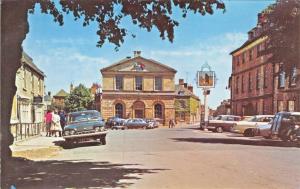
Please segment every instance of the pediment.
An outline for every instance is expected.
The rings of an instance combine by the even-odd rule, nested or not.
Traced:
[[[170,72],[174,73],[178,72],[174,69],[170,67],[151,59],[146,59],[142,57],[137,57],[130,59],[126,59],[122,60],[119,62],[105,68],[101,69],[101,72],[152,72]]]

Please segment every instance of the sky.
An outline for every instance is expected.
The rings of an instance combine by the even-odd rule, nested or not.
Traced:
[[[215,71],[217,79],[215,88],[212,89],[208,99],[208,103],[211,108],[215,108],[220,104],[222,100],[230,98],[230,91],[226,88],[231,72],[231,59],[230,52],[241,46],[247,39],[247,32],[257,25],[257,14],[274,1],[270,0],[229,0],[225,1],[226,11],[224,14],[222,10],[216,10],[212,16],[208,14],[204,16],[190,12],[186,18],[182,18],[180,11],[174,11],[174,17],[180,24],[175,29],[174,33],[175,37],[173,43],[167,40],[163,40],[159,37],[159,33],[155,28],[150,32],[139,28],[125,19],[122,25],[131,33],[136,35],[135,39],[128,35],[118,51],[114,50],[115,46],[109,43],[105,43],[101,48],[95,47],[98,40],[96,33],[97,29],[96,24],[92,24],[86,27],[82,27],[82,20],[74,21],[72,15],[64,15],[64,25],[60,26],[54,22],[52,17],[48,15],[40,13],[39,6],[36,6],[34,14],[29,14],[29,32],[23,42],[23,48],[26,53],[33,58],[33,62],[44,72],[46,76],[45,80],[46,92],[50,91],[54,96],[61,88],[69,92],[71,82],[76,86],[81,83],[90,88],[93,83],[102,83],[100,69],[110,65],[128,56],[133,57],[133,51],[138,50],[142,51],[141,56],[147,58],[156,60],[177,70],[175,80],[175,84],[181,78],[194,86],[194,92],[203,101],[203,97],[201,89],[197,88],[195,80],[197,71],[201,70],[201,66],[206,62],[210,65],[211,69]]]

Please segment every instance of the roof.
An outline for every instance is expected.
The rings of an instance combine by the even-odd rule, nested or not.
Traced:
[[[53,96],[56,97],[64,97],[68,96],[68,93],[62,89],[55,95]]]
[[[181,85],[175,85],[175,92],[177,96],[190,96],[195,98],[199,100],[200,100],[198,96],[197,96],[192,92],[183,86]],[[180,91],[183,91],[183,94],[179,94]]]
[[[23,59],[25,64],[27,65],[39,74],[43,76],[43,77],[47,77],[46,76],[43,71],[42,71],[33,63],[33,59],[27,54],[28,53],[22,52],[22,59]]]
[[[141,56],[136,56],[138,57],[130,58],[126,58],[119,61],[115,63],[110,65],[110,66],[103,68],[100,70],[101,72],[109,70],[109,69],[122,64],[126,62],[133,61],[136,59],[140,58],[142,59],[158,65],[163,67],[175,73],[178,71],[166,65],[152,59],[147,59]]]

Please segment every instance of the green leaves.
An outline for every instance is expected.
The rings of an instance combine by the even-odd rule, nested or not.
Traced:
[[[74,89],[67,97],[65,102],[66,108],[67,111],[70,112],[83,110],[90,109],[93,107],[93,103],[94,99],[92,97],[89,89],[84,86],[85,85],[80,84],[80,85],[74,88]]]

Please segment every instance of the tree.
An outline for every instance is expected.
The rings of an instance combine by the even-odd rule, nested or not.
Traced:
[[[122,18],[126,17],[130,17],[133,23],[150,32],[155,26],[160,33],[160,38],[165,39],[166,33],[168,39],[172,42],[174,38],[174,29],[179,23],[172,18],[172,12],[174,7],[178,7],[182,12],[183,17],[187,16],[188,12],[198,13],[202,15],[209,14],[213,14],[215,8],[225,10],[225,5],[219,0],[196,0],[198,1],[166,0],[162,1],[158,0],[153,1],[131,0],[61,0],[59,1],[61,8],[51,0],[2,0],[0,4],[1,6],[1,91],[1,107],[6,107],[1,109],[1,145],[0,152],[2,160],[6,160],[1,162],[2,177],[1,184],[2,188],[8,188],[10,183],[6,183],[6,174],[8,170],[13,171],[13,166],[9,167],[9,163],[6,163],[11,156],[11,151],[9,147],[13,142],[13,138],[9,130],[11,109],[14,95],[16,91],[15,82],[15,78],[16,72],[21,65],[22,43],[26,36],[29,30],[28,17],[28,12],[32,13],[36,4],[40,5],[42,14],[43,13],[52,15],[55,22],[63,26],[63,13],[69,14],[73,14],[75,21],[83,17],[83,26],[87,25],[91,22],[98,22],[98,32],[99,40],[96,45],[100,47],[106,42],[110,42],[118,47],[124,42],[124,38],[129,32],[120,26]]]
[[[81,83],[79,86],[75,87],[73,91],[66,97],[65,106],[65,107],[68,112],[77,111],[88,109],[90,109],[92,108],[94,99],[92,98],[90,90],[83,85]]]
[[[283,68],[286,73],[290,73],[293,67],[296,66],[299,70],[300,66],[300,0],[278,0],[277,3],[272,6],[270,12],[266,16],[267,23],[269,24],[269,29],[265,32],[269,36],[268,47],[266,53],[271,53],[272,55],[269,61],[273,63],[283,63]]]

